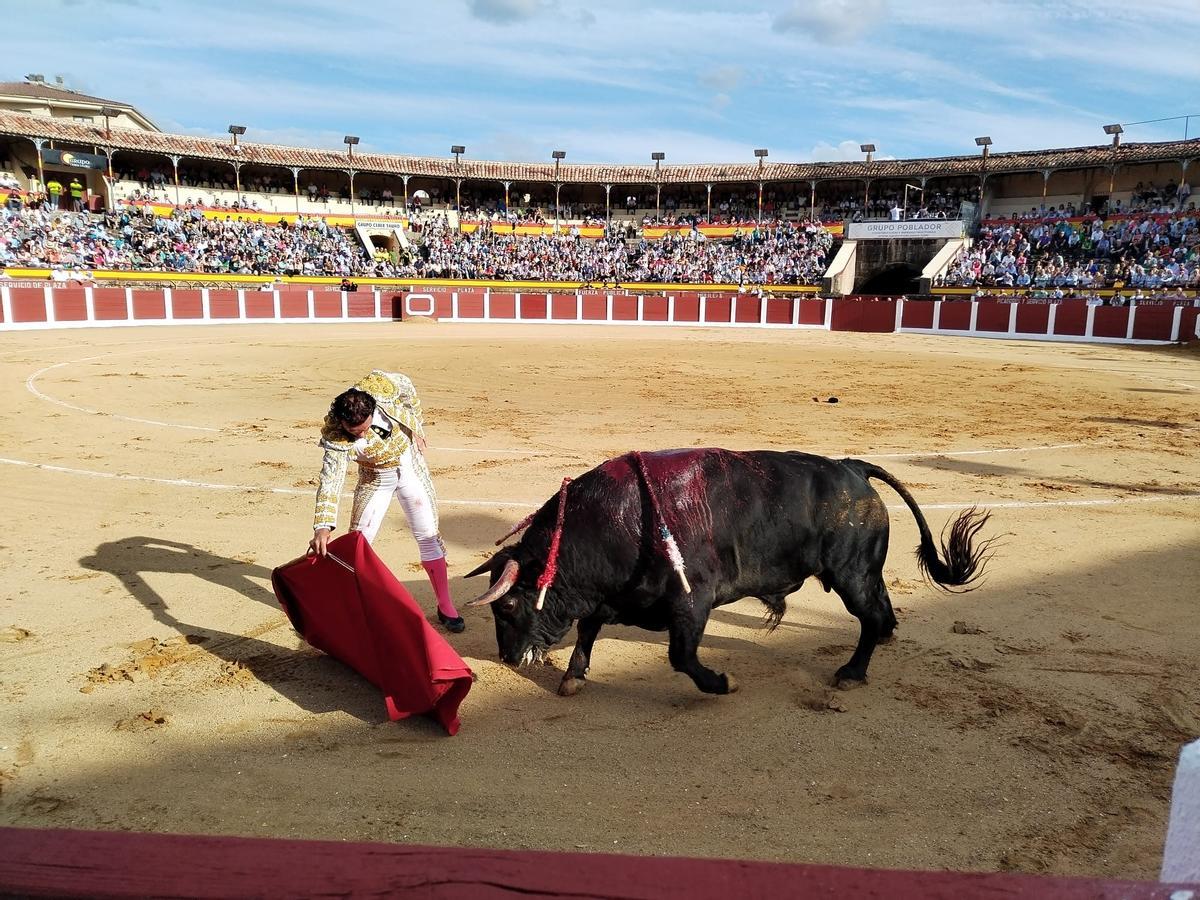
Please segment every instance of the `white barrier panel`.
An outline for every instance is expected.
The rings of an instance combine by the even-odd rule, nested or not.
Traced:
[[[410,293],[405,296],[405,303],[404,307],[405,315],[409,316],[424,317],[430,317],[434,315],[436,307],[436,302],[433,295],[425,293]],[[415,300],[424,301],[427,305],[422,309],[414,308],[413,301]]]
[[[1161,879],[1165,882],[1200,882],[1200,739],[1185,746],[1181,753],[1174,784]]]

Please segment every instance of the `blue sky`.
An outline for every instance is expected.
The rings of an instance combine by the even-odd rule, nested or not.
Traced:
[[[436,0],[362,3],[355,0],[0,0],[7,21],[23,23],[5,44],[3,81],[30,73],[61,74],[78,90],[134,104],[166,131],[224,136],[228,123],[246,124],[248,140],[341,149],[344,134],[361,135],[360,150],[445,156],[451,144],[465,144],[468,158],[541,161],[554,149],[567,150],[567,162],[648,163],[651,151],[665,151],[667,163],[753,161],[753,148],[768,147],[771,161],[859,159],[859,143],[875,142],[880,158],[975,153],[974,136],[990,134],[994,152],[1103,143],[1102,124],[1200,113],[1200,1],[1067,0],[984,2],[969,0],[838,0],[721,3],[704,0]],[[1127,141],[1182,138],[1184,122],[1128,127]],[[1189,136],[1200,136],[1200,117],[1190,121]]]

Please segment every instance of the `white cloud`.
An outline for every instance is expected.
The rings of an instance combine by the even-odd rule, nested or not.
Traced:
[[[865,158],[863,153],[860,149],[860,141],[850,140],[843,140],[835,145],[825,142],[818,142],[806,156],[805,161],[823,162],[844,161],[861,161]]]
[[[739,87],[745,76],[745,70],[740,66],[727,64],[705,69],[701,74],[699,80],[701,84],[718,92],[729,92]]]
[[[887,0],[797,0],[791,8],[777,15],[771,25],[776,32],[800,32],[819,42],[844,43],[854,41],[885,18],[888,10]]]
[[[468,0],[468,6],[472,16],[487,22],[505,25],[512,24],[530,19],[537,14],[542,6],[541,0]]]

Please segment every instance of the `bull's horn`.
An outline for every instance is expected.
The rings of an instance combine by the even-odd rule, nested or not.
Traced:
[[[504,596],[516,583],[519,573],[519,563],[515,560],[509,558],[499,579],[480,597],[466,604],[472,607],[490,604]]]

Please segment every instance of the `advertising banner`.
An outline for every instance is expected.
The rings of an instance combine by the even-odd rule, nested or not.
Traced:
[[[845,237],[850,240],[895,239],[956,239],[964,236],[964,223],[959,220],[933,220],[877,221],[848,224]]]
[[[76,168],[102,170],[107,169],[108,161],[104,156],[79,152],[65,151],[54,149],[42,149],[42,163],[53,165],[62,165]]]

